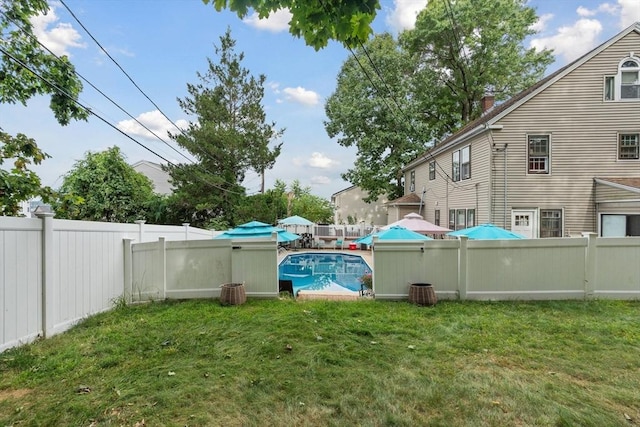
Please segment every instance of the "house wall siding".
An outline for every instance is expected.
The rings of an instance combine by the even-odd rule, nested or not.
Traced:
[[[563,235],[578,235],[582,232],[597,232],[594,177],[636,177],[640,175],[640,161],[618,161],[618,133],[640,133],[640,102],[604,101],[604,76],[617,74],[619,62],[634,52],[640,52],[640,33],[631,32],[559,79],[529,99],[523,101],[496,121],[493,130],[488,130],[441,152],[436,149],[435,159],[443,169],[438,168],[436,180],[428,181],[429,160],[415,166],[418,189],[426,182],[426,219],[433,221],[436,200],[441,210],[441,224],[448,225],[448,209],[469,208],[476,206],[476,223],[491,222],[510,229],[512,209],[563,209]],[[527,136],[531,134],[542,134],[551,136],[550,169],[549,174],[528,174]],[[447,182],[440,172],[451,174],[451,153],[467,144],[471,145],[471,179],[455,183]]]
[[[369,225],[387,225],[387,209],[384,205],[387,201],[386,197],[381,196],[376,202],[367,203],[362,200],[367,197],[367,193],[358,187],[352,187],[332,195],[332,201],[335,207],[334,216],[334,224],[349,224],[349,216],[356,224],[363,220]]]

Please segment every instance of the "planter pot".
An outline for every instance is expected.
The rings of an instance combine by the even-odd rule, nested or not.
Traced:
[[[246,296],[245,287],[243,283],[230,283],[221,285],[220,299],[220,303],[224,305],[238,305],[242,304],[246,302]]]
[[[436,295],[432,285],[427,283],[414,283],[410,284],[409,291],[409,302],[420,305],[424,305],[431,306],[435,305],[437,301]]]

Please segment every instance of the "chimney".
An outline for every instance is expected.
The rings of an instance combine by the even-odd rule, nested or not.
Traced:
[[[486,94],[481,98],[481,102],[482,114],[484,114],[490,110],[494,105],[495,98],[493,94]]]

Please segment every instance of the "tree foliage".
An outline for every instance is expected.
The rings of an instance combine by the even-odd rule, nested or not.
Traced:
[[[479,117],[482,112],[480,100],[489,91],[494,94],[496,101],[503,101],[530,86],[543,77],[546,68],[553,60],[551,50],[524,49],[525,38],[536,33],[531,27],[537,20],[535,10],[527,6],[527,0],[431,0],[418,16],[414,30],[404,31],[400,38],[402,45],[415,61],[415,70],[411,80],[413,87],[412,91],[420,102],[420,109],[431,132],[431,138],[437,140],[460,129],[464,124]]]
[[[339,74],[337,88],[325,105],[328,121],[324,124],[329,136],[338,138],[339,145],[358,147],[356,164],[342,177],[370,193],[367,200],[374,200],[385,191],[391,199],[402,194],[401,171],[403,166],[425,148],[451,134],[481,115],[481,98],[490,90],[498,101],[503,101],[538,81],[553,58],[549,50],[538,51],[523,48],[525,38],[533,34],[532,25],[537,18],[533,9],[526,6],[526,0],[430,0],[424,10],[418,15],[415,28],[401,33],[398,43],[387,35],[377,36],[355,52],[355,56],[346,60]]]
[[[235,207],[245,191],[241,184],[248,169],[261,173],[273,166],[281,150],[281,142],[270,148],[269,143],[282,135],[282,131],[275,128],[275,123],[266,123],[266,116],[262,104],[265,76],[254,77],[241,65],[245,55],[234,53],[235,42],[228,31],[220,39],[221,45],[214,48],[219,62],[208,59],[208,70],[204,73],[197,73],[200,83],[187,85],[188,97],[178,100],[180,107],[193,119],[185,131],[171,136],[176,143],[191,153],[196,160],[196,164],[181,164],[168,167],[175,190],[174,200],[184,216],[183,220],[198,226],[206,225],[212,218],[222,218],[230,224],[235,224]]]
[[[101,152],[95,153],[87,152],[84,159],[77,161],[69,173],[65,175],[62,185],[58,192],[58,199],[54,204],[54,209],[57,217],[79,220],[128,223],[138,219],[147,219],[150,204],[154,203],[153,185],[147,177],[136,171],[126,162],[118,147],[113,147]]]
[[[346,147],[356,146],[357,158],[354,166],[342,175],[344,179],[368,191],[368,201],[375,201],[381,195],[388,194],[391,198],[402,194],[401,169],[404,164],[425,148],[425,140],[420,136],[421,123],[416,118],[415,104],[409,90],[408,77],[413,70],[408,57],[390,34],[380,34],[360,48],[355,50],[354,55],[346,60],[341,69],[335,91],[328,99],[325,106],[327,118],[325,129],[330,137],[336,137],[339,144]]]
[[[30,19],[49,10],[46,0],[3,0],[0,4],[0,34],[2,41],[0,45],[0,103],[18,103],[26,104],[27,100],[36,95],[51,95],[50,107],[59,123],[65,126],[72,119],[86,119],[89,113],[76,103],[83,86],[75,73],[75,69],[66,56],[58,57],[44,49],[38,42],[33,33]]]
[[[206,4],[212,3],[217,11],[227,8],[237,13],[240,18],[245,18],[250,9],[254,9],[258,14],[260,18],[266,18],[272,13],[281,9],[288,9],[292,15],[289,25],[291,35],[304,38],[305,42],[317,50],[327,45],[329,40],[336,40],[348,46],[355,46],[367,40],[372,32],[371,25],[380,7],[379,0],[341,0],[337,1],[317,0],[298,1],[294,0],[202,0]]]
[[[7,216],[17,216],[20,212],[20,202],[39,196],[46,201],[52,194],[50,187],[42,187],[40,179],[36,173],[28,168],[32,164],[38,165],[49,156],[40,150],[33,139],[27,137],[22,133],[14,137],[0,130],[0,215]],[[6,160],[12,160],[14,166],[7,171],[2,167]]]

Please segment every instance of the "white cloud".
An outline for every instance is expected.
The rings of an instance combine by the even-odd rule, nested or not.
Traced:
[[[556,35],[550,37],[533,39],[530,46],[540,50],[546,48],[553,49],[556,56],[562,56],[566,63],[573,61],[593,48],[598,44],[598,36],[603,30],[602,24],[598,20],[590,19],[580,19],[571,26],[560,27],[557,31]]]
[[[117,128],[122,131],[130,135],[151,139],[157,139],[155,134],[165,141],[168,140],[167,132],[177,132],[177,130],[173,124],[163,116],[161,112],[157,110],[140,114],[137,118],[138,122],[134,120],[124,120],[117,123]],[[178,120],[174,123],[182,129],[186,129],[188,125],[187,120]],[[154,135],[137,122],[141,123],[154,133]]]
[[[311,181],[312,185],[327,185],[331,183],[331,179],[329,177],[323,176],[313,176],[312,178],[311,176]]]
[[[594,16],[597,12],[598,11],[588,9],[580,5],[576,11],[579,16],[584,17],[589,17]]]
[[[427,0],[394,0],[394,4],[395,8],[387,15],[386,22],[391,29],[397,32],[407,29],[413,29],[415,26],[416,18],[419,13],[427,4]]]
[[[288,30],[290,21],[292,17],[292,15],[287,8],[281,9],[271,14],[266,18],[260,19],[258,14],[255,12],[243,20],[244,23],[260,30],[265,30],[273,32],[280,32]]]
[[[618,0],[618,4],[620,8],[620,28],[625,28],[631,25],[635,22],[640,21],[640,1],[636,0]]]
[[[322,169],[329,169],[338,164],[338,162],[328,157],[323,153],[317,152],[313,152],[308,160],[308,166],[315,168]]]
[[[39,41],[56,55],[61,56],[65,55],[71,57],[70,53],[68,49],[73,47],[80,48],[86,47],[86,44],[81,42],[81,35],[68,23],[58,23],[59,18],[55,13],[54,7],[52,5],[47,14],[35,16],[30,20],[33,27],[33,32]]]
[[[320,100],[320,96],[316,92],[305,89],[301,87],[291,88],[288,87],[282,90],[287,95],[286,99],[298,103],[305,105],[312,106],[319,104]]]
[[[268,85],[275,94],[279,94],[280,92],[279,88],[280,84],[276,82],[269,82]]]
[[[547,14],[541,15],[538,19],[538,21],[531,26],[531,29],[537,33],[544,31],[547,27],[547,23],[554,17],[554,15],[549,13]]]

